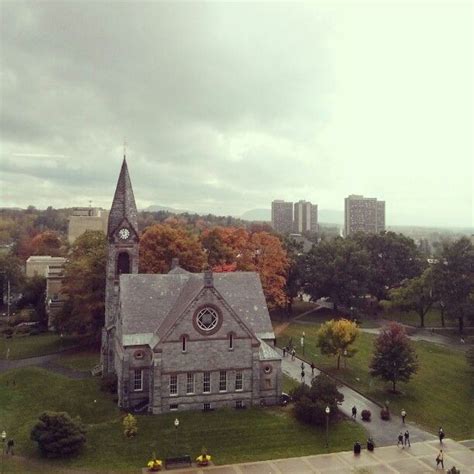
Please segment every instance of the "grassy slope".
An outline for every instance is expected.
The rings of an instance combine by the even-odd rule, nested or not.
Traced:
[[[466,439],[474,437],[473,376],[462,353],[427,342],[415,342],[415,346],[421,368],[408,384],[400,383],[399,388],[403,393],[395,395],[387,391],[390,385],[369,376],[368,367],[372,356],[374,335],[360,333],[355,345],[358,351],[354,358],[348,360],[346,369],[341,361],[341,371],[335,370],[336,363],[335,359],[321,355],[315,346],[316,334],[319,324],[308,326],[303,326],[306,333],[306,344],[305,351],[307,360],[313,360],[316,366],[326,369],[370,397],[382,403],[389,400],[392,411],[399,413],[403,407],[407,411],[409,420],[416,422],[434,432],[442,425],[448,436],[457,439]],[[294,343],[299,343],[303,325],[293,324],[278,339],[278,345],[285,345],[292,335]],[[298,345],[297,350],[301,351]]]
[[[160,458],[184,452],[196,456],[204,445],[211,451],[217,464],[314,454],[325,452],[325,430],[302,425],[293,418],[288,408],[233,410],[219,410],[210,413],[194,412],[182,412],[156,416],[138,416],[139,435],[134,439],[128,440],[122,435],[121,413],[109,398],[97,389],[97,379],[71,380],[38,368],[23,368],[0,374],[0,419],[8,434],[14,438],[19,453],[34,458],[38,455],[36,448],[29,439],[29,433],[39,414],[44,410],[66,411],[73,416],[80,416],[88,426],[87,445],[82,455],[67,461],[51,461],[51,466],[93,467],[97,469],[121,469],[142,467],[154,450]],[[346,421],[330,427],[331,451],[350,449],[354,439],[364,439],[365,435],[362,427]],[[177,416],[180,421],[177,446],[173,422]]]
[[[100,362],[100,354],[96,351],[84,351],[63,355],[59,358],[57,362],[61,365],[65,367],[81,371],[89,371]]]
[[[35,336],[29,336],[15,337],[8,339],[4,338],[0,338],[0,359],[6,359],[7,355],[7,350],[10,349],[9,355],[8,359],[18,359],[44,355],[56,352],[62,349],[78,345],[82,342],[79,338],[71,336],[65,336],[62,338],[56,334],[42,334]]]

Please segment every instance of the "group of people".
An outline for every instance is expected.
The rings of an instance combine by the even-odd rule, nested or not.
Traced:
[[[405,433],[400,432],[398,436],[397,447],[401,445],[404,450],[405,446],[411,447],[410,441],[410,437],[408,429],[407,431],[406,429]]]

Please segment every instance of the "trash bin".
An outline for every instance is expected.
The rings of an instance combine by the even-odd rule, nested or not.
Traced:
[[[354,445],[353,450],[355,455],[359,455],[361,451],[361,446],[359,442],[358,442],[354,443]]]

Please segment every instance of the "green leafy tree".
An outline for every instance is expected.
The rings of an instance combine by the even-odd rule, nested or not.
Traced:
[[[326,417],[326,407],[330,407],[330,418],[335,419],[338,412],[338,406],[344,399],[343,393],[338,392],[336,382],[324,374],[314,377],[310,388],[295,401],[294,413],[299,420],[305,423],[316,425],[321,425],[325,423]]]
[[[395,308],[404,311],[415,311],[420,318],[420,327],[425,327],[425,317],[427,313],[432,307],[436,300],[434,290],[433,269],[427,268],[421,276],[405,281],[403,285],[399,288],[390,290],[389,295],[390,300],[384,304],[386,308]]]
[[[379,234],[371,234],[359,233],[350,238],[354,240],[367,252],[369,258],[368,275],[368,291],[379,300],[386,298],[388,290],[399,284],[404,280],[413,278],[420,275],[426,265],[417,248],[415,243],[412,239],[401,234],[397,234],[393,232],[383,232]]]
[[[47,317],[45,305],[46,287],[46,278],[38,275],[30,278],[27,278],[22,286],[21,291],[22,295],[17,305],[18,309],[29,307],[34,308],[37,320],[41,326],[46,327],[47,325]]]
[[[340,369],[340,360],[342,356],[347,357],[351,357],[355,354],[355,349],[350,347],[354,342],[359,332],[356,323],[350,321],[345,319],[341,319],[337,320],[331,320],[322,324],[317,334],[317,340],[316,344],[320,349],[322,354],[332,356],[337,358],[337,369]]]
[[[86,440],[85,433],[85,429],[79,419],[72,419],[68,413],[60,412],[46,411],[40,415],[39,420],[33,428],[30,436],[33,441],[36,441],[41,452],[44,456],[52,458],[57,457],[69,457],[79,452]]]
[[[302,276],[305,290],[315,300],[324,297],[331,297],[336,310],[339,305],[343,305],[347,308],[359,305],[362,296],[366,295],[369,275],[368,271],[369,261],[367,252],[355,241],[338,237],[328,241],[323,241],[316,245],[305,255],[303,263],[304,272]]]
[[[291,315],[293,311],[292,309],[293,301],[298,295],[302,288],[302,280],[304,260],[303,251],[303,243],[290,238],[285,238],[284,242],[284,246],[287,253],[288,263],[288,268],[286,278],[285,290],[287,301],[287,314]]]
[[[21,287],[24,281],[22,270],[21,261],[18,257],[9,253],[0,254],[0,306],[6,298],[8,281],[10,285],[10,293],[21,291]]]
[[[403,327],[397,323],[391,322],[388,327],[384,328],[375,341],[373,357],[370,366],[370,375],[381,378],[384,380],[392,382],[392,391],[396,393],[396,385],[399,381],[408,382],[413,374],[417,371],[419,366],[415,351],[411,345]]]
[[[434,267],[433,274],[435,295],[440,302],[447,316],[453,319],[457,317],[459,326],[459,332],[463,332],[465,317],[471,315],[474,311],[474,299],[472,296],[474,292],[474,248],[469,239],[464,237],[452,242],[448,242],[444,243],[438,263]]]
[[[66,299],[63,309],[57,317],[55,324],[59,330],[67,332],[76,332],[82,334],[89,334],[97,338],[104,323],[105,280],[106,264],[106,238],[102,231],[87,231],[76,239],[65,267],[65,274],[63,282],[62,292]]]

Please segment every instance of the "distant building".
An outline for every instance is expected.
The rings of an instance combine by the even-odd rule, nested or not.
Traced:
[[[46,312],[48,316],[48,330],[54,330],[55,328],[54,322],[56,316],[62,308],[66,298],[61,293],[64,274],[64,268],[65,262],[61,263],[55,263],[48,266],[46,278]]]
[[[294,204],[294,226],[293,230],[297,233],[310,232],[318,232],[318,209],[317,205],[313,205],[311,202],[300,200]]]
[[[85,207],[78,207],[73,209],[73,214],[69,217],[68,234],[68,242],[71,244],[81,235],[88,230],[97,231],[102,231],[105,235],[107,231],[108,211],[99,208]]]
[[[271,220],[273,229],[278,232],[286,234],[287,233],[291,233],[293,229],[293,202],[286,202],[283,200],[274,200],[272,203],[272,213]]]
[[[306,253],[310,251],[313,246],[313,242],[312,242],[308,239],[300,234],[294,233],[293,233],[289,235],[289,238],[298,244],[301,244],[302,248],[302,253]]]
[[[379,201],[375,198],[367,198],[361,195],[349,195],[345,200],[345,220],[344,235],[347,236],[357,232],[374,233],[378,233],[385,230],[385,201]]]
[[[29,277],[38,276],[47,277],[48,270],[49,266],[56,265],[63,265],[66,261],[66,259],[62,257],[40,256],[30,256],[26,262],[26,276]]]

